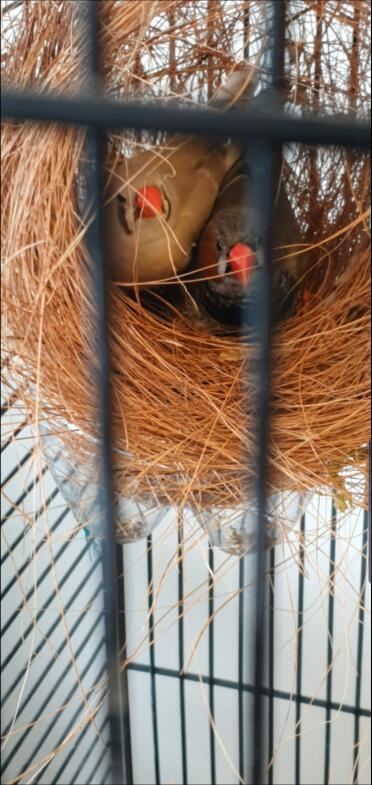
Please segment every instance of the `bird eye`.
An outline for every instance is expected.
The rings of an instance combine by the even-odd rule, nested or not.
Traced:
[[[126,202],[126,199],[122,194],[118,193],[116,199],[117,197],[118,202],[122,204]]]
[[[218,251],[222,251],[222,246],[220,242],[218,240],[216,244],[217,248]]]

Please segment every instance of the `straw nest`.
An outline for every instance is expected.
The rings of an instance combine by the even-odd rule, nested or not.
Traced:
[[[358,477],[366,471],[370,400],[369,355],[369,175],[367,159],[357,151],[309,149],[293,145],[286,153],[282,172],[311,258],[307,286],[314,294],[307,305],[275,329],[272,360],[272,411],[269,456],[270,485],[274,489],[327,489],[334,493],[341,507],[350,502],[363,503],[364,488]],[[110,338],[113,370],[112,387],[116,487],[139,499],[154,493],[157,501],[181,505],[230,507],[245,502],[246,456],[252,446],[254,419],[250,406],[254,391],[247,370],[255,348],[207,320],[193,318],[179,307],[157,312],[145,306],[144,301],[112,284],[110,290]],[[32,420],[63,418],[81,430],[71,443],[76,454],[93,450],[86,436],[96,434],[97,403],[92,394],[91,366],[95,364],[95,351],[87,324],[90,296],[85,271],[87,259],[84,243],[86,225],[79,216],[76,181],[84,142],[83,132],[51,125],[4,123],[2,151],[3,239],[3,353],[5,382],[17,387]],[[102,4],[104,75],[109,95],[206,101],[249,43],[248,59],[264,71],[260,56],[264,24],[265,3],[245,2],[203,4],[181,1],[115,3],[108,0]],[[362,116],[368,108],[369,3],[355,3],[352,18],[349,4],[292,2],[288,30],[288,96],[291,109],[308,108],[330,113],[349,111]],[[5,84],[77,93],[84,85],[84,72],[79,57],[79,28],[70,2],[22,3],[8,20],[2,64]],[[117,150],[160,139],[125,132],[110,136],[108,146]]]

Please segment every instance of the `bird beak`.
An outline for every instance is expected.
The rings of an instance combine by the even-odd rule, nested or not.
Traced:
[[[151,186],[144,186],[143,188],[139,189],[135,197],[135,205],[137,209],[137,213],[136,218],[152,218],[164,211],[162,195],[161,191],[157,187]]]
[[[254,262],[254,252],[251,247],[242,243],[238,243],[232,247],[229,253],[229,262],[232,271],[243,287],[247,287],[248,285],[250,275]]]

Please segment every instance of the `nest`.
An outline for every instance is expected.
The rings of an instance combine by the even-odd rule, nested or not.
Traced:
[[[293,145],[285,151],[282,174],[302,231],[304,247],[309,254],[308,288],[313,294],[309,303],[275,328],[272,350],[271,432],[268,448],[270,490],[323,490],[335,494],[340,507],[366,501],[361,475],[366,474],[370,402],[369,354],[370,350],[369,181],[368,159],[357,151],[314,149]],[[120,493],[138,499],[154,498],[158,503],[199,508],[229,508],[246,503],[247,458],[254,445],[253,381],[248,370],[256,348],[208,320],[191,318],[188,310],[174,307],[157,311],[146,306],[145,299],[110,284],[110,340],[112,360],[112,418],[115,449],[115,484]],[[80,462],[95,452],[91,437],[97,435],[97,401],[93,398],[91,370],[97,360],[86,318],[91,300],[86,274],[85,225],[78,213],[77,182],[85,136],[81,131],[49,125],[4,123],[2,148],[3,240],[3,350],[5,383],[15,385],[32,422],[67,420],[79,433],[60,432]],[[120,4],[107,0],[102,5],[103,72],[109,95],[205,102],[231,68],[232,62],[245,56],[264,74],[260,53],[264,32],[265,4],[254,2],[208,3],[208,8],[182,0]],[[368,112],[369,3],[357,3],[350,18],[350,3],[312,5],[303,1],[291,4],[291,17],[288,21],[288,104],[299,112],[303,107],[326,113],[350,111],[361,117]],[[72,3],[23,3],[13,16],[1,64],[6,85],[77,93],[84,87],[84,68],[79,59],[79,31]],[[111,134],[107,145],[116,151],[160,140],[147,133]]]

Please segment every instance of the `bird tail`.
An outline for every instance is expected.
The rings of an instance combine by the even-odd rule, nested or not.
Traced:
[[[221,109],[229,109],[234,106],[244,103],[250,100],[254,92],[258,82],[258,70],[255,65],[243,63],[235,65],[226,81],[220,86],[210,102],[210,106]],[[242,148],[237,144],[233,143],[226,146],[225,161],[225,171],[228,172],[242,157]]]
[[[242,161],[243,157],[243,153],[241,147],[237,144],[233,143],[226,147],[225,157],[224,162],[225,160],[225,171],[230,172],[232,168],[236,165],[238,161]]]

